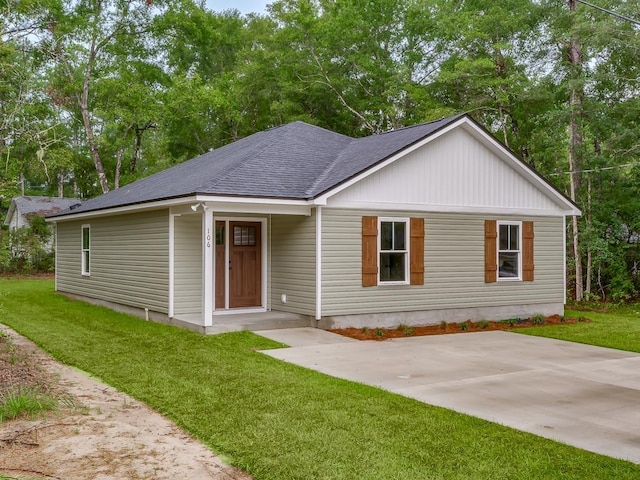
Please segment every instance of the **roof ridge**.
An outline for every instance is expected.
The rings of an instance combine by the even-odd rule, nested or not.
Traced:
[[[416,128],[421,127],[448,119],[453,122],[459,118],[465,116],[467,113],[459,113],[459,114],[448,116],[444,116],[437,119],[432,120],[425,122],[420,123],[413,125],[406,126],[394,129],[388,130],[384,132],[377,133],[369,136],[363,137],[358,138],[357,140],[361,140],[375,136],[379,136],[401,131]]]

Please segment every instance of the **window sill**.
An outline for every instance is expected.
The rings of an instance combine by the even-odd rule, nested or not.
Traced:
[[[86,277],[90,277],[91,275],[92,274],[88,273],[83,272],[82,274],[81,272],[81,276]]]
[[[503,278],[498,278],[497,281],[500,282],[520,282],[523,280],[520,278],[513,277],[515,278],[513,278],[507,277]]]
[[[379,286],[394,286],[409,285],[409,282],[407,281],[387,282],[380,282],[379,280],[378,285]]]

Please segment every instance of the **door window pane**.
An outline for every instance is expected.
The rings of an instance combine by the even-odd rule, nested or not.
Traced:
[[[234,246],[255,246],[256,242],[256,227],[252,226],[234,226]]]
[[[224,241],[225,237],[224,232],[224,225],[217,225],[216,228],[216,239],[215,241],[216,245],[224,245]]]

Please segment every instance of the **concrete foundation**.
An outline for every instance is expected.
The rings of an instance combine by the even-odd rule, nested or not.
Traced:
[[[496,321],[512,318],[526,318],[538,315],[550,316],[556,314],[563,315],[565,306],[561,303],[537,304],[489,307],[462,308],[421,311],[399,312],[352,315],[344,315],[323,317],[318,323],[318,327],[323,329],[344,328],[392,328],[402,324],[408,326],[418,326],[439,324],[443,321],[450,323],[456,322],[489,320]]]

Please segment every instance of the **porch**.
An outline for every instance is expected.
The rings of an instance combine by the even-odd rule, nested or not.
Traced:
[[[212,325],[208,326],[202,325],[202,320],[201,315],[197,314],[185,315],[173,318],[170,323],[198,332],[208,334],[218,334],[244,330],[253,331],[284,329],[304,327],[315,327],[317,322],[312,317],[288,312],[269,311],[267,312],[245,313],[218,315],[214,315],[214,321]]]
[[[199,201],[196,205],[186,205],[171,209],[169,228],[169,301],[168,316],[171,323],[204,333],[211,334],[242,330],[262,330],[316,326],[317,307],[316,270],[319,259],[316,246],[319,219],[316,210],[305,206],[266,204],[250,205]]]

